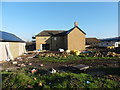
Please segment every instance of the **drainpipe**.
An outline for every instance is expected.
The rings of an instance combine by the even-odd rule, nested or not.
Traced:
[[[51,37],[51,51],[52,49],[52,35]]]

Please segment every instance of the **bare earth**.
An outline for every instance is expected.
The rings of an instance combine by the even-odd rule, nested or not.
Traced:
[[[22,68],[34,68],[41,69],[41,68],[45,70],[49,70],[49,69],[53,68],[60,71],[70,71],[74,73],[80,73],[82,72],[87,73],[92,75],[105,76],[106,78],[110,78],[111,79],[120,81],[120,59],[107,59],[101,60],[103,59],[89,60],[84,60],[84,59],[72,61],[72,60],[65,62],[58,62],[52,61],[40,60],[37,58],[31,58],[30,56],[33,56],[33,54],[29,54],[29,55],[22,56],[22,59],[16,59],[13,61],[6,62],[4,63],[0,63],[0,70],[14,70]],[[76,69],[72,67],[79,64],[82,64],[90,66],[90,68],[88,70],[84,71],[76,70],[78,69],[74,70]],[[111,76],[110,77],[111,73],[110,74],[106,73],[106,71],[99,69],[97,69],[102,67],[105,67],[107,71],[108,70],[112,70],[115,72],[111,74],[113,75]],[[17,62],[17,64],[13,64],[13,62]],[[42,64],[43,66],[40,65]],[[30,58],[28,58],[29,56]]]

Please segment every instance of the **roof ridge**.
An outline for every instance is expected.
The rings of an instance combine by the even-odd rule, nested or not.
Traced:
[[[45,31],[66,31],[64,30],[42,30]]]
[[[66,31],[64,30],[44,30],[37,34],[36,36],[45,36],[49,36],[49,33],[53,33],[54,36],[65,35],[70,33],[74,28],[78,28],[82,33],[86,35],[87,34],[78,27],[79,26],[74,26],[74,27]],[[59,33],[54,33],[54,32],[58,32]],[[48,33],[48,34],[45,33],[49,32]],[[46,34],[47,35],[45,35],[45,34]]]

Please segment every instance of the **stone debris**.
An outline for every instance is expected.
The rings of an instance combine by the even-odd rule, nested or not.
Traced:
[[[22,64],[18,64],[16,65],[20,67],[21,65]]]
[[[66,57],[70,55],[71,54],[69,54],[65,52],[61,52],[57,53],[39,53],[38,56],[45,57],[59,57],[57,58],[62,57]]]
[[[65,51],[56,53],[52,52],[41,52],[36,54],[36,56],[47,57],[59,57],[57,58],[62,57],[66,58],[67,56],[74,55],[86,57],[120,57],[120,54],[114,53],[116,52],[111,52],[106,50],[102,51],[85,51],[71,50],[67,50]],[[30,57],[33,58],[35,57]]]
[[[32,65],[32,63],[27,64],[30,65]]]
[[[24,64],[19,65],[22,67],[23,67],[27,66]]]
[[[53,68],[52,67],[49,71],[51,72],[49,73],[53,73],[51,74],[58,72]]]
[[[88,54],[87,56],[89,56],[89,57],[120,57],[120,54],[118,54],[114,52],[110,52],[110,51],[95,51]],[[84,54],[84,53],[83,53]],[[86,55],[85,56],[86,56]]]
[[[118,54],[114,52],[109,52],[108,51],[107,56],[112,57],[120,57],[120,54]]]
[[[13,62],[11,63],[13,64],[17,64],[17,62],[15,61]]]
[[[85,70],[89,68],[89,66],[88,65],[80,64],[72,67],[76,68],[80,70]]]
[[[40,82],[39,81],[38,86],[42,87],[40,86],[43,86],[43,84],[44,83]]]
[[[39,65],[42,67],[45,65],[41,64]]]
[[[70,50],[68,50],[64,51],[68,54],[70,54]]]
[[[77,50],[71,50],[70,53],[74,55],[78,55],[76,56],[80,55],[81,51]]]
[[[16,59],[20,61],[24,60],[21,58],[23,57],[17,57]]]
[[[34,73],[38,70],[35,69],[32,69],[31,72]]]
[[[37,56],[35,55],[31,56],[26,58],[35,58]]]
[[[37,80],[37,78],[34,78],[34,80]]]
[[[22,59],[22,57],[18,57],[15,59]]]
[[[33,86],[29,85],[28,84],[27,88],[33,88]]]
[[[64,52],[64,49],[59,48],[58,52],[59,51],[60,52]]]

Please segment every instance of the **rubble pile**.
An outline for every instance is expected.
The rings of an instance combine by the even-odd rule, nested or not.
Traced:
[[[109,52],[108,51],[107,56],[112,57],[120,57],[120,54],[118,54],[114,52]]]
[[[42,57],[66,57],[70,55],[69,53],[65,52],[61,52],[57,53],[39,53],[38,55]]]
[[[97,51],[83,51],[73,50],[69,51],[67,50],[63,52],[43,52],[35,53],[28,57],[27,56],[28,60],[30,58],[34,58],[38,56],[45,57],[59,57],[57,58],[62,57],[64,57],[65,58],[71,55],[76,55],[82,57],[120,57],[120,54],[116,53],[113,51],[104,50],[104,51],[99,50]]]
[[[97,52],[93,52],[88,55],[88,56],[93,57],[120,57],[120,54],[118,54],[114,52],[104,51],[105,52],[99,51],[95,51]]]

